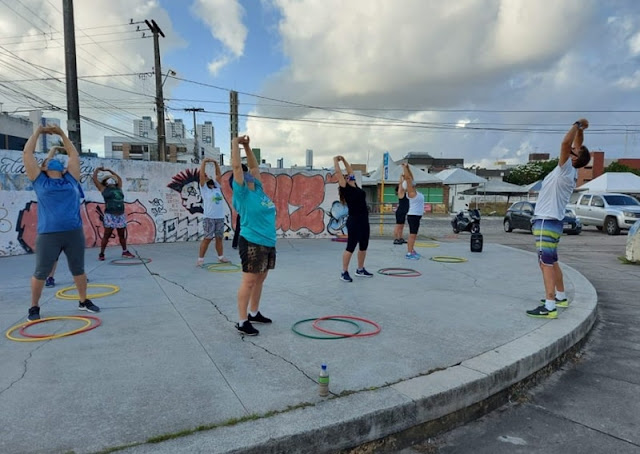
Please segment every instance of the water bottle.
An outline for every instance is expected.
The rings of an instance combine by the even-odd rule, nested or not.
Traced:
[[[324,397],[329,396],[329,374],[327,370],[327,365],[323,363],[321,366],[321,369],[318,380],[319,388],[319,396]]]

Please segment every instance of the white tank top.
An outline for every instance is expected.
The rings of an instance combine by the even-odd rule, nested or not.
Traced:
[[[558,166],[544,178],[538,197],[536,204],[534,216],[537,219],[551,219],[560,220],[564,219],[566,206],[576,185],[577,177],[577,171],[573,166],[570,158],[564,165]]]
[[[408,215],[417,215],[422,216],[424,212],[424,195],[420,192],[416,191],[416,196],[412,198],[407,195],[409,199],[409,206]]]

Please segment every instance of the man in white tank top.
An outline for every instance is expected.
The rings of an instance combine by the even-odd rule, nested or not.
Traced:
[[[566,206],[576,185],[577,175],[577,169],[585,166],[590,160],[590,154],[588,150],[583,144],[583,130],[588,128],[589,124],[586,119],[580,119],[574,123],[563,139],[557,167],[544,178],[536,205],[532,230],[536,241],[536,248],[538,252],[538,259],[543,278],[545,290],[545,298],[539,306],[532,310],[527,311],[527,315],[538,318],[557,318],[557,307],[568,307],[568,301],[565,291],[562,272],[558,263],[557,246],[563,231],[563,220]]]

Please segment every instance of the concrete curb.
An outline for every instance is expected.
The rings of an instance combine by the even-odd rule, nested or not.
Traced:
[[[571,307],[562,310],[557,320],[541,320],[540,328],[500,347],[468,359],[453,367],[409,379],[374,390],[367,390],[327,400],[314,405],[277,414],[272,416],[214,429],[158,443],[140,445],[118,451],[130,454],[188,452],[243,453],[331,453],[363,444],[446,416],[479,403],[523,380],[545,367],[579,342],[589,333],[596,320],[597,296],[595,289],[587,279],[571,267],[562,266],[568,288],[573,287]]]

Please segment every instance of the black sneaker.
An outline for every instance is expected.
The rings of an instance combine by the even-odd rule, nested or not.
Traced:
[[[357,269],[355,273],[356,276],[361,277],[367,277],[369,278],[373,277],[373,274],[369,272],[364,268],[360,269]]]
[[[557,317],[557,309],[549,310],[543,305],[541,305],[534,309],[526,311],[526,315],[537,318],[541,318],[556,319]]]
[[[569,302],[567,298],[561,300],[557,298],[555,298],[555,303],[557,307],[566,308],[569,306]],[[546,300],[545,299],[541,299],[540,301],[543,306],[546,302]]]
[[[264,316],[258,311],[256,315],[252,316],[249,312],[248,317],[248,321],[250,322],[257,323],[261,323],[265,324],[272,323],[272,320]]]
[[[33,306],[29,308],[27,320],[30,321],[35,321],[40,319],[40,310],[39,306]]]
[[[79,302],[78,310],[79,309],[80,310],[87,311],[93,313],[95,313],[100,312],[100,308],[98,306],[94,305],[92,301],[90,299],[86,299],[84,303],[83,302]]]
[[[251,323],[249,321],[245,321],[241,327],[238,322],[237,324],[236,322],[236,330],[237,328],[239,334],[244,335],[251,336],[255,336],[259,334],[259,331],[253,327]]]
[[[352,282],[353,280],[350,276],[348,272],[349,271],[344,271],[346,272],[342,272],[341,275],[340,279],[343,281],[348,282]]]
[[[402,244],[402,240],[400,239],[394,239],[393,244],[396,245],[400,245]]]
[[[52,277],[48,277],[46,278],[45,287],[54,287],[55,285],[55,279]]]

